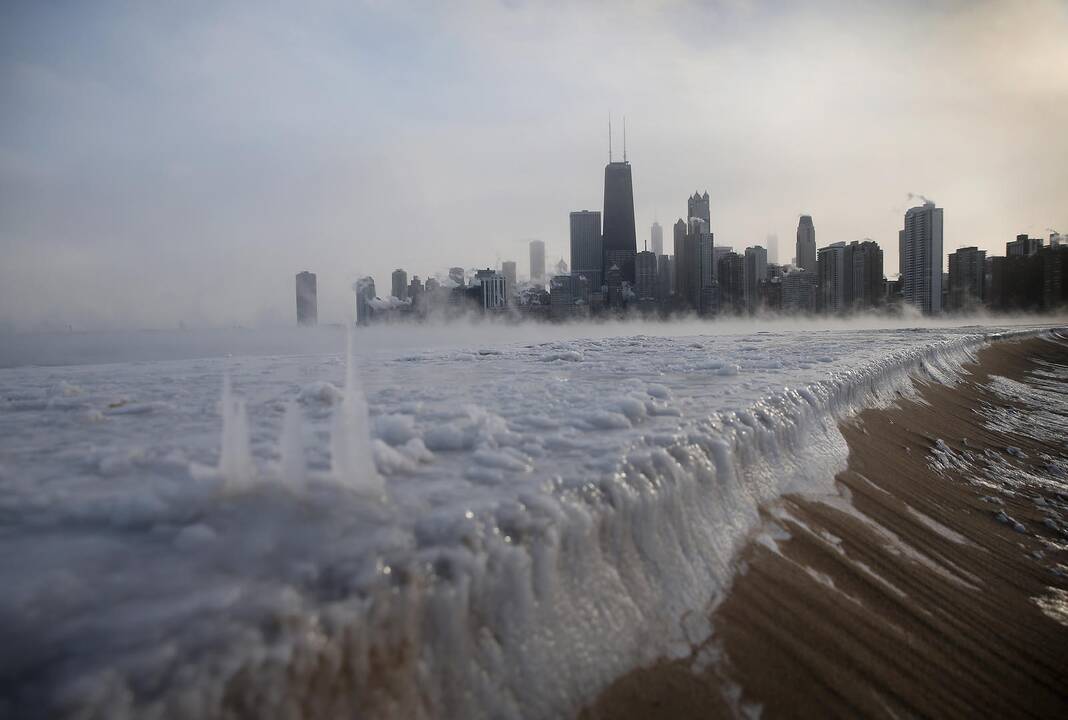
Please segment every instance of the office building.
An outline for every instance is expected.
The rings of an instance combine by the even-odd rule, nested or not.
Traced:
[[[766,240],[766,245],[768,262],[774,264],[779,264],[779,240],[777,234],[773,233],[767,235]]]
[[[790,313],[815,313],[817,305],[818,276],[816,272],[799,269],[795,269],[783,275],[781,280],[782,286],[782,311]]]
[[[719,306],[721,311],[739,314],[745,311],[745,262],[742,256],[731,251],[719,259],[718,271],[719,277]]]
[[[558,275],[551,278],[549,283],[550,293],[550,317],[559,320],[566,319],[572,316],[574,305],[573,280],[572,276],[566,275]]]
[[[364,326],[370,323],[371,317],[371,303],[376,297],[375,282],[370,276],[359,279],[351,286],[355,294],[356,311],[357,325]]]
[[[734,252],[732,247],[721,245],[714,245],[713,250],[713,257],[714,279],[717,283],[721,282],[718,274],[720,265],[718,264],[722,258],[728,254]]]
[[[669,300],[674,291],[674,260],[671,256],[660,254],[657,259],[657,296],[663,302]]]
[[[298,324],[308,326],[317,324],[317,278],[315,274],[307,271],[302,271],[296,275],[296,311]]]
[[[744,258],[744,289],[743,294],[746,311],[750,313],[755,313],[760,309],[763,287],[766,281],[767,265],[767,250],[759,245],[746,248]]]
[[[687,219],[696,218],[703,220],[705,224],[709,229],[711,228],[710,211],[710,200],[708,192],[700,194],[695,191],[694,195],[688,198],[688,210]]]
[[[911,208],[906,213],[902,234],[904,253],[902,274],[904,302],[928,314],[940,313],[942,307],[943,223],[943,210],[929,201],[922,206]]]
[[[635,282],[635,259],[637,251],[634,213],[632,171],[624,153],[624,160],[620,162],[609,162],[605,169],[603,220],[602,234],[604,258],[603,265],[606,269],[613,265],[617,265],[622,275],[622,280],[632,284]]]
[[[984,302],[986,281],[986,252],[975,247],[965,247],[948,255],[948,308],[955,310],[966,310],[976,308]]]
[[[570,264],[572,274],[581,274],[591,278],[596,278],[598,286],[603,275],[603,243],[601,233],[601,213],[597,211],[583,211],[570,212],[569,220],[570,228]]]
[[[507,302],[505,278],[502,274],[487,268],[476,272],[471,286],[480,286],[479,301],[483,310],[497,310],[506,306]]]
[[[501,270],[506,282],[506,296],[510,298],[515,294],[517,285],[517,265],[515,261],[504,261],[501,266]]]
[[[796,265],[800,268],[815,272],[817,263],[817,253],[814,226],[810,215],[801,215],[799,221],[796,237]]]
[[[530,281],[536,284],[544,284],[545,280],[545,243],[540,240],[532,240],[529,245]]]
[[[652,251],[643,251],[636,254],[636,275],[635,292],[639,300],[655,299],[657,294],[657,257]]]
[[[392,290],[391,295],[399,300],[403,300],[407,299],[408,280],[406,271],[399,269],[395,269],[392,274]]]
[[[841,313],[848,309],[852,282],[852,250],[845,242],[839,242],[818,250],[817,261],[818,285],[817,310],[826,313]]]
[[[883,266],[883,253],[878,244],[870,240],[860,242],[854,241],[850,243],[852,275],[847,302],[849,307],[863,310],[872,308],[883,304],[885,297]]]
[[[1016,235],[1016,240],[1006,243],[1006,257],[1029,257],[1037,254],[1042,247],[1042,238],[1031,238],[1024,234]]]
[[[654,222],[651,227],[650,236],[650,247],[653,253],[658,257],[664,254],[663,249],[663,228],[658,222]]]

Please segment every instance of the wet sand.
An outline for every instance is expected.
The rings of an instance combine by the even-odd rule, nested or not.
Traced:
[[[920,385],[921,402],[901,399],[893,408],[865,411],[840,425],[849,447],[848,469],[838,475],[836,496],[788,496],[764,512],[768,527],[751,541],[739,560],[739,573],[731,589],[711,613],[714,637],[685,660],[664,661],[621,677],[580,718],[726,718],[760,712],[762,717],[1068,717],[1068,478],[1059,477],[1060,493],[1039,484],[994,489],[979,482],[982,468],[1017,468],[1050,479],[1049,458],[1068,460],[1068,442],[988,429],[974,410],[986,404],[1014,407],[987,384],[994,375],[1030,383],[1029,372],[1047,363],[1068,368],[1068,341],[1033,340],[997,342],[982,351],[958,386]],[[931,467],[931,452],[940,438],[954,455],[980,458],[970,465],[939,472]],[[996,517],[1001,510],[1024,526],[1021,533]],[[1068,415],[1068,382],[1062,381],[1065,403],[1053,410]]]

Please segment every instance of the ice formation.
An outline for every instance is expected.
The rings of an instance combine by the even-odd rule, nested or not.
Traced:
[[[736,551],[759,526],[758,507],[787,491],[827,491],[847,458],[837,419],[857,409],[913,395],[915,381],[951,382],[992,333],[976,329],[872,330],[572,338],[542,342],[355,348],[350,341],[343,361],[334,355],[266,356],[0,370],[0,510],[5,532],[0,561],[0,694],[16,714],[32,717],[222,717],[236,710],[256,717],[556,717],[572,713],[627,669],[688,650],[710,632],[702,614],[732,579]],[[231,375],[245,400],[223,392],[221,454],[215,403],[220,375]],[[220,494],[196,479],[195,467],[216,467],[232,493]],[[258,481],[276,471],[295,494]]]

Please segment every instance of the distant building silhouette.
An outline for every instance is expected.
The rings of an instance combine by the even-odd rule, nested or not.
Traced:
[[[666,303],[672,295],[674,290],[674,259],[667,255],[662,254],[657,257],[657,292],[658,298],[662,303]]]
[[[407,299],[408,295],[408,279],[406,271],[399,269],[395,269],[392,274],[392,282],[391,295],[396,298],[402,300]]]
[[[1027,257],[1038,254],[1042,247],[1043,242],[1041,238],[1031,238],[1024,234],[1016,235],[1016,240],[1006,243],[1006,257]]]
[[[816,312],[817,302],[818,277],[816,272],[796,269],[782,276],[782,311],[793,313],[812,313]]]
[[[955,310],[971,309],[980,305],[985,300],[986,270],[986,252],[975,247],[965,247],[948,255],[948,298],[949,308]]]
[[[708,228],[711,229],[710,208],[710,198],[707,191],[702,195],[695,191],[694,195],[688,198],[687,207],[687,219],[696,218],[703,220]]]
[[[663,228],[659,223],[654,221],[651,227],[650,234],[650,250],[658,257],[663,256]]]
[[[652,251],[643,251],[636,254],[636,278],[635,291],[639,300],[655,299],[657,294],[657,257]]]
[[[852,250],[845,242],[838,242],[818,250],[817,267],[819,291],[817,302],[819,311],[827,313],[843,313],[848,307],[848,302],[851,295],[852,277]]]
[[[717,283],[721,283],[722,282],[719,276],[719,261],[728,254],[734,252],[732,247],[721,245],[714,245],[713,250],[713,258],[714,278]]]
[[[487,268],[476,272],[472,283],[473,287],[477,285],[481,288],[480,299],[481,308],[485,311],[498,310],[505,307],[507,303],[506,288],[506,280],[502,274]]]
[[[776,264],[780,264],[779,255],[779,240],[777,234],[772,233],[767,235],[766,240],[766,246],[769,263]]]
[[[599,286],[603,279],[603,243],[601,233],[601,212],[584,210],[571,212],[569,218],[571,275],[580,274],[596,281]]]
[[[315,274],[308,271],[302,271],[296,275],[296,305],[297,321],[299,325],[317,325],[317,278]]]
[[[618,266],[623,281],[633,284],[635,280],[635,257],[637,253],[631,164],[624,159],[622,162],[609,162],[605,169],[603,228],[602,233],[603,239],[604,265],[607,280],[607,269],[614,265]]]
[[[550,318],[561,320],[571,317],[574,308],[573,277],[569,275],[558,275],[551,278],[549,283],[550,293]]]
[[[745,262],[742,256],[734,252],[729,252],[720,258],[718,267],[719,279],[719,302],[721,310],[741,314],[745,309]]]
[[[801,215],[798,223],[796,242],[796,265],[804,270],[816,271],[817,254],[814,225],[810,215]]]
[[[885,283],[883,267],[883,252],[879,245],[870,239],[860,242],[854,241],[850,243],[852,268],[852,280],[847,304],[851,307],[861,309],[869,309],[883,304],[885,297]]]
[[[515,261],[504,261],[501,266],[501,270],[502,274],[505,278],[506,284],[506,294],[510,299],[515,292],[517,285],[517,265]]]
[[[375,300],[376,296],[375,284],[373,278],[368,276],[357,280],[352,287],[355,294],[357,325],[363,326],[369,324],[371,317],[371,301]]]
[[[746,247],[744,258],[744,289],[743,293],[746,311],[750,313],[756,312],[760,307],[760,303],[763,293],[763,286],[767,279],[767,250],[761,246]]]
[[[545,243],[540,240],[533,240],[529,244],[530,282],[544,285],[545,279]]]
[[[448,278],[456,286],[461,287],[465,285],[465,270],[461,267],[453,267],[449,269]]]
[[[922,206],[911,208],[906,212],[904,227],[900,234],[903,250],[903,263],[902,274],[904,302],[913,306],[928,314],[937,313],[942,310],[943,218],[943,210],[928,201]]]

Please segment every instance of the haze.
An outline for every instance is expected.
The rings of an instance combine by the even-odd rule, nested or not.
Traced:
[[[529,238],[546,240],[550,265],[567,255],[568,211],[601,208],[608,118],[626,116],[640,246],[655,218],[669,231],[694,189],[711,193],[714,241],[740,249],[778,234],[781,261],[790,261],[798,213],[813,214],[819,245],[870,237],[884,246],[887,277],[897,273],[897,236],[910,191],[934,198],[945,211],[945,252],[970,244],[1001,254],[1015,234],[1068,229],[1068,3],[999,1],[973,3],[817,3],[804,10],[776,2],[677,3],[548,7],[538,3],[464,4],[321,3],[285,9],[264,4],[50,3],[8,2],[0,10],[0,329],[35,330],[293,324],[293,275],[304,268],[319,274],[319,321],[340,322],[353,318],[351,281],[370,273],[384,290],[395,266],[424,277],[454,265],[486,267],[513,258],[525,274]]]

